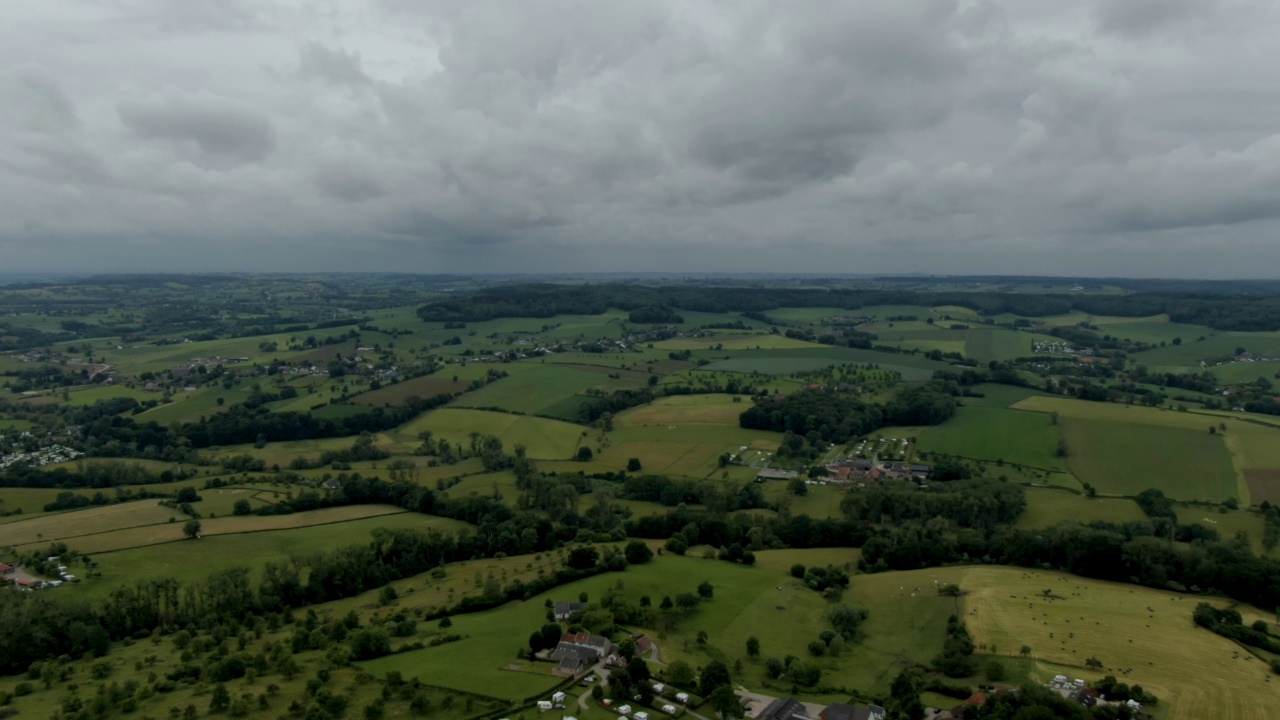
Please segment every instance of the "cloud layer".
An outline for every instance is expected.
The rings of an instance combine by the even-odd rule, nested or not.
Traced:
[[[672,0],[633,3],[398,0],[127,0],[108,4],[71,0],[15,5],[0,25],[0,231],[0,265],[9,270],[124,270],[671,271],[952,272],[1196,276],[1275,276],[1280,257],[1280,96],[1272,76],[1280,61],[1280,5],[1250,0],[1099,0],[1095,6],[1035,0],[932,0],[780,2]]]

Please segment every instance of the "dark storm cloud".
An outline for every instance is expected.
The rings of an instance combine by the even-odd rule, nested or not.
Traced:
[[[126,0],[119,2],[15,3],[0,30],[0,264],[18,268],[134,262],[138,269],[196,267],[301,269],[933,271],[1240,275],[1278,266],[1280,218],[1280,102],[1272,75],[1280,60],[1280,8],[1273,3],[1172,0],[1098,0],[1084,6],[1047,0],[920,0],[784,3],[759,0],[655,0],[647,2],[388,0]]]

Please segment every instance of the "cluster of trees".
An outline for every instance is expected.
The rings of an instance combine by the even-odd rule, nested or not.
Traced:
[[[42,506],[45,512],[51,512],[120,503],[152,498],[168,498],[166,494],[150,492],[144,489],[117,489],[113,496],[108,496],[101,491],[95,492],[91,497],[69,491],[60,491],[53,501]]]
[[[757,398],[755,404],[740,415],[740,427],[787,433],[808,440],[812,445],[821,442],[841,444],[882,427],[900,425],[935,425],[946,421],[954,415],[957,403],[940,382],[929,383],[905,389],[884,404],[863,402],[853,395],[832,390],[805,390],[785,396]]]
[[[705,504],[713,514],[720,514],[739,510],[771,507],[758,484],[745,482],[736,492],[722,482],[714,480],[699,481],[675,479],[661,475],[644,474],[627,476],[623,481],[618,495],[624,499],[654,502],[670,507],[675,507],[682,504]]]
[[[945,637],[942,651],[933,660],[934,667],[946,675],[954,678],[967,677],[973,674],[975,665],[973,657],[975,645],[963,621],[953,614],[948,618]]]
[[[1280,653],[1280,643],[1271,637],[1266,621],[1261,620],[1256,621],[1250,626],[1245,626],[1240,613],[1234,608],[1219,609],[1208,603],[1197,603],[1192,617],[1196,624],[1213,632],[1246,645],[1252,646],[1271,653]]]
[[[60,466],[53,468],[37,468],[18,463],[7,468],[0,475],[0,487],[88,489],[106,489],[129,485],[143,485],[172,482],[190,477],[195,472],[177,473],[167,470],[155,473],[136,463],[111,462],[107,463],[78,463],[73,466]]]
[[[906,483],[873,483],[860,492],[847,494],[841,502],[841,509],[847,519],[854,522],[870,523],[924,521],[940,520],[961,528],[976,528],[990,530],[1015,522],[1026,507],[1025,492],[1021,485],[990,479],[972,479],[932,485],[923,490]]]

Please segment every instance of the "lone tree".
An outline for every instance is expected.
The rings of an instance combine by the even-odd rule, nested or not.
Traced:
[[[746,642],[746,650],[749,657],[755,659],[759,656],[760,650],[760,641],[754,636],[750,636]]]
[[[199,520],[195,519],[190,519],[183,525],[183,532],[186,537],[191,539],[198,538],[201,531],[202,526]]]

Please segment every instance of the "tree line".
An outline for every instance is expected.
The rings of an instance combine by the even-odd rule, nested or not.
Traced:
[[[612,308],[630,312],[646,308],[670,308],[709,313],[737,312],[758,314],[784,307],[830,307],[850,310],[885,305],[961,306],[986,315],[1010,313],[1033,318],[1077,312],[1099,315],[1143,317],[1165,313],[1175,322],[1205,325],[1219,330],[1266,331],[1280,327],[1280,295],[1215,295],[1173,291],[1143,292],[1121,295],[1003,293],[997,292],[922,292],[888,289],[811,289],[734,286],[607,284],[589,285],[521,284],[481,289],[465,296],[454,296],[425,304],[416,311],[425,322],[482,321],[505,317],[546,318],[561,314],[600,315]]]

